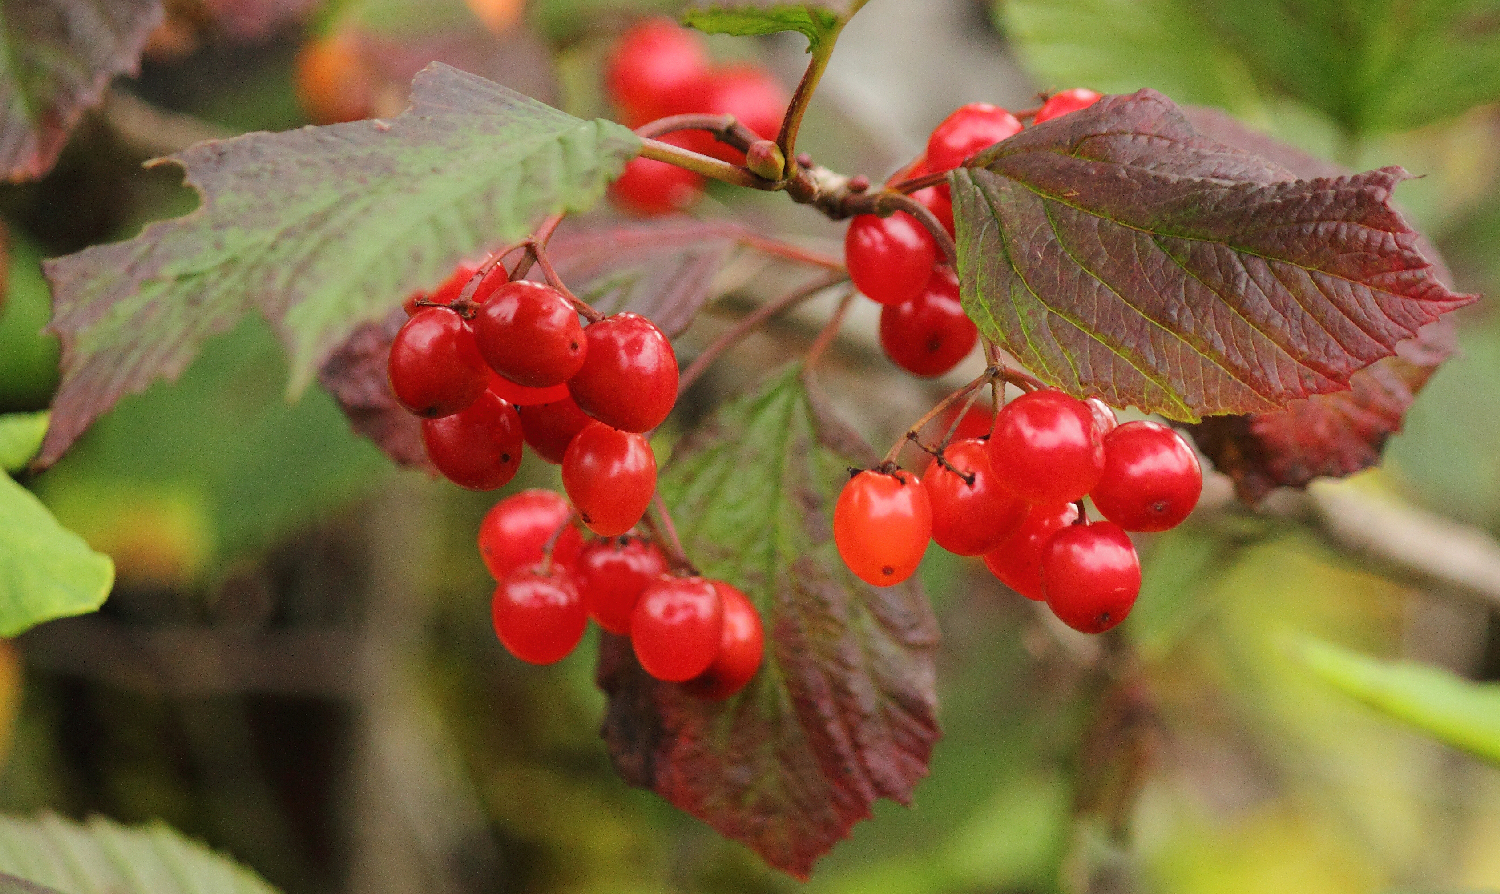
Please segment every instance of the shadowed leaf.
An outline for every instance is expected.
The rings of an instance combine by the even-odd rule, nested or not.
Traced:
[[[51,464],[89,423],[123,395],[180,373],[208,336],[231,327],[248,309],[258,309],[275,324],[291,355],[291,391],[303,389],[327,355],[361,323],[379,321],[412,290],[446,277],[458,259],[484,247],[521,237],[545,214],[589,208],[641,146],[632,132],[607,120],[582,121],[473,75],[435,63],[416,78],[411,108],[396,119],[364,121],[199,144],[170,159],[187,169],[186,180],[203,195],[203,206],[186,217],[150,225],[134,240],[84,250],[46,264],[56,301],[52,329],[64,338],[64,378],[39,464]]]
[[[50,169],[84,111],[99,104],[109,80],[118,74],[137,72],[142,49],[150,32],[163,20],[161,0],[26,0],[5,4],[0,17],[0,125],[0,173],[10,182],[39,178]]]
[[[1268,411],[1312,395],[1347,389],[1353,373],[1388,355],[1425,324],[1474,299],[1444,288],[1420,250],[1418,236],[1389,204],[1392,188],[1408,175],[1393,167],[1347,177],[1299,180],[1284,167],[1198,135],[1172,102],[1150,90],[1108,98],[1089,108],[1036,126],[991,148],[952,176],[965,307],[981,329],[1041,378],[1069,392],[1192,422],[1207,414]]]
[[[394,337],[408,318],[403,310],[395,310],[381,323],[366,323],[354,331],[325,361],[318,374],[319,382],[334,398],[356,432],[372,441],[393,461],[401,466],[417,468],[436,474],[436,469],[428,458],[422,437],[421,419],[400,405],[390,388],[388,373],[389,356]]]
[[[723,579],[747,592],[763,616],[767,632],[766,662],[745,690],[723,703],[694,698],[678,685],[654,681],[638,666],[625,638],[605,637],[598,674],[609,701],[604,732],[614,764],[631,784],[651,789],[729,837],[747,844],[772,866],[801,878],[882,797],[908,804],[915,784],[924,775],[937,733],[933,662],[938,629],[916,580],[885,589],[864,585],[841,564],[831,538],[831,508],[851,461],[824,445],[802,376],[793,368],[755,395],[728,405],[676,453],[660,484],[691,558],[707,576]]]
[[[0,872],[67,894],[104,891],[113,894],[276,894],[274,889],[253,872],[160,824],[132,829],[95,816],[82,825],[47,813],[33,819],[0,817]],[[29,886],[17,891],[33,891]]]

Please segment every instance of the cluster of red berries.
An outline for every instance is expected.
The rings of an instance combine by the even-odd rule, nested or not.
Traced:
[[[664,117],[683,114],[729,115],[763,139],[775,140],[790,98],[783,86],[762,67],[747,62],[716,67],[710,60],[701,35],[662,17],[638,22],[621,37],[607,59],[604,78],[607,94],[619,111],[622,121],[633,128]],[[609,188],[612,199],[627,211],[643,215],[657,215],[686,210],[702,195],[704,183],[702,176],[671,164],[648,159],[637,159],[628,163],[623,173]],[[701,131],[678,131],[659,137],[663,141],[736,164],[745,163],[745,154]]]
[[[1178,525],[1194,507],[1202,490],[1202,472],[1194,451],[1173,428],[1147,420],[1118,424],[1113,412],[1096,398],[1085,402],[1054,390],[1036,390],[1016,398],[994,415],[972,411],[957,424],[954,436],[920,478],[908,471],[885,467],[857,472],[841,492],[834,514],[834,537],[841,556],[854,574],[877,586],[898,583],[914,573],[930,540],[958,555],[983,556],[987,568],[1013,589],[1032,600],[1044,601],[1067,625],[1084,632],[1099,633],[1119,623],[1132,608],[1141,584],[1140,562],[1126,531],[1163,531]],[[1080,500],[1090,497],[1102,520],[1087,522]]]
[[[388,366],[391,388],[401,405],[423,418],[422,435],[430,459],[441,473],[460,486],[481,491],[501,487],[513,478],[522,459],[522,441],[547,462],[560,464],[564,487],[586,526],[603,537],[623,534],[641,519],[655,491],[657,462],[644,434],[662,423],[675,405],[679,374],[675,353],[666,336],[646,318],[628,311],[580,324],[579,309],[560,289],[530,280],[510,281],[504,266],[496,264],[481,277],[470,299],[459,295],[477,271],[462,267],[431,295],[408,301],[409,318],[393,340]]]
[[[724,699],[739,691],[753,677],[762,660],[764,639],[761,619],[744,593],[721,581],[669,574],[667,558],[653,542],[633,536],[599,537],[586,542],[571,522],[573,511],[564,498],[549,490],[527,490],[500,501],[485,515],[477,535],[480,554],[497,583],[492,603],[492,618],[498,639],[514,656],[534,664],[550,664],[568,655],[581,640],[589,616],[606,631],[629,637],[642,668],[659,680],[682,683],[689,692],[707,698]]]
[[[978,343],[978,330],[961,308],[957,277],[943,259],[933,235],[909,213],[897,212],[885,217],[869,214],[854,216],[845,234],[845,259],[852,281],[863,294],[882,305],[878,337],[885,352],[894,363],[919,376],[936,377],[954,369]],[[972,103],[956,109],[931,132],[925,154],[892,176],[890,183],[955,169],[975,154],[1022,131],[1024,125],[1006,109],[983,103]],[[1036,124],[1091,105],[1100,95],[1090,90],[1075,89],[1053,94],[1032,117]],[[951,194],[946,183],[915,191],[911,197],[931,211],[951,237],[955,232]]]

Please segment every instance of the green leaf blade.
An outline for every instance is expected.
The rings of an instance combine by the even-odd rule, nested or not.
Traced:
[[[412,108],[392,121],[365,121],[200,144],[173,158],[203,197],[203,206],[183,218],[152,224],[133,240],[88,249],[46,264],[56,299],[52,329],[63,338],[64,378],[40,464],[52,463],[86,426],[120,397],[180,373],[209,336],[226,330],[253,308],[274,322],[291,355],[291,391],[303,389],[327,355],[362,323],[378,321],[409,292],[443,280],[459,258],[522,236],[543,216],[591,207],[642,145],[630,130],[612,122],[577,119],[476,76],[434,63],[414,80]]]
[[[132,829],[98,817],[80,824],[47,813],[34,819],[0,817],[0,871],[65,894],[107,891],[117,894],[276,894],[274,889],[253,872],[160,824]]]
[[[29,413],[13,413],[0,415],[0,471],[15,472],[23,468],[39,449],[47,429],[50,414],[44,411]]]
[[[1443,669],[1411,662],[1388,662],[1372,659],[1326,642],[1308,638],[1297,644],[1296,654],[1312,672],[1328,684],[1392,718],[1412,726],[1445,743],[1468,752],[1492,764],[1500,765],[1500,684],[1468,682]]]
[[[815,54],[826,48],[861,4],[757,2],[753,0],[717,0],[686,11],[682,18],[683,23],[706,33],[739,36],[763,35],[791,31],[799,32],[809,39],[809,52]]]
[[[95,611],[108,596],[114,577],[113,563],[108,557],[92,551],[79,536],[61,526],[38,499],[10,478],[0,474],[0,637],[12,637],[43,621]]]
[[[1395,346],[1441,315],[1474,300],[1441,285],[1414,232],[1388,203],[1394,186],[1408,175],[1394,167],[1347,177],[1300,180],[1275,164],[1200,136],[1166,97],[1143,90],[1132,96],[1109,97],[1089,108],[1033,128],[995,146],[952,175],[964,307],[983,331],[1044,380],[1065,390],[1191,422],[1206,414],[1263,412],[1315,394],[1346,390],[1352,374],[1395,352]]]
[[[906,803],[925,770],[936,738],[934,658],[938,630],[917,582],[876,589],[855,579],[839,560],[831,537],[830,510],[853,459],[832,447],[815,398],[794,368],[757,393],[723,408],[709,429],[679,451],[660,484],[688,551],[705,575],[739,586],[755,603],[766,625],[767,651],[761,671],[743,692],[723,703],[696,699],[677,686],[653,681],[637,665],[624,638],[606,638],[599,671],[599,682],[611,699],[604,732],[615,764],[629,783],[650,789],[756,851],[771,865],[800,878],[883,797]]]

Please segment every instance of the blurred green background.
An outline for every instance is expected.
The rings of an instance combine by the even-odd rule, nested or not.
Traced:
[[[1434,892],[1500,889],[1500,770],[1348,698],[1311,669],[1304,646],[1315,638],[1376,658],[1417,660],[1480,682],[1500,679],[1499,596],[1350,555],[1320,516],[1289,498],[1258,514],[1224,500],[1222,480],[1183,529],[1141,541],[1148,585],[1122,639],[1101,644],[1061,630],[971,562],[931,552],[923,572],[945,633],[939,679],[944,735],[911,810],[884,803],[801,884],[765,869],[753,854],[614,776],[598,734],[604,700],[592,683],[592,642],[554,668],[523,667],[496,644],[486,613],[491,584],[473,546],[478,520],[495,499],[391,467],[317,388],[288,406],[282,355],[266,325],[253,320],[216,339],[182,378],[121,402],[50,472],[21,479],[62,522],[116,562],[117,587],[100,614],[46,624],[0,651],[0,807],[167,822],[247,862],[284,891],[869,892]],[[1446,256],[1461,291],[1500,292],[1500,4],[1478,0],[1263,0],[873,0],[847,29],[803,137],[829,167],[883,177],[916,152],[928,129],[959,103],[980,99],[1026,108],[1039,92],[1081,85],[1112,93],[1154,86],[1179,102],[1219,106],[1292,145],[1353,168],[1400,164],[1418,175],[1397,198]],[[0,325],[0,413],[44,409],[57,382],[57,345],[39,334],[50,304],[39,260],[115,239],[194,205],[175,168],[139,168],[183,139],[302,126],[357,100],[364,114],[398,113],[410,75],[434,57],[495,77],[581,115],[604,114],[598,63],[625,21],[675,4],[592,0],[359,0],[232,4],[172,0],[142,68],[77,133],[45,180],[0,188],[9,255]],[[1500,327],[1483,302],[1461,316],[1461,353],[1432,380],[1379,469],[1332,487],[1422,519],[1430,512],[1468,527],[1483,551],[1500,531]],[[844,381],[878,391],[885,407],[917,407],[937,394],[893,374],[855,323],[838,359]],[[839,229],[788,203],[715,191],[705,209],[816,240],[837,240]],[[713,39],[716,55],[759,55],[791,85],[803,60],[799,39]],[[837,398],[879,440],[911,421],[895,410],[860,406],[853,387]],[[722,363],[706,401],[748,386],[763,366],[754,357]],[[764,350],[799,350],[808,333],[794,322],[770,331]],[[557,485],[553,468],[530,462],[510,489]],[[712,335],[713,311],[682,342],[688,354]],[[758,300],[754,275],[731,276],[733,297]],[[310,58],[332,46],[339,63],[310,74]],[[1497,712],[1493,698],[1461,709]]]

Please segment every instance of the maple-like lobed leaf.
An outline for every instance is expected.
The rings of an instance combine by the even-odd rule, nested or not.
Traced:
[[[639,150],[641,140],[621,125],[601,120],[583,121],[476,76],[434,63],[414,81],[412,106],[398,117],[201,143],[168,160],[186,168],[186,181],[200,192],[204,204],[185,217],[149,225],[133,240],[90,248],[45,264],[54,295],[52,330],[62,338],[64,378],[53,407],[53,422],[38,462],[44,466],[56,460],[90,422],[125,394],[138,391],[160,378],[175,378],[209,338],[255,308],[272,321],[291,355],[291,392],[303,389],[326,357],[361,323],[378,322],[412,290],[442,280],[460,258],[505,241],[519,239],[545,214],[586,210]]]
[[[151,31],[163,20],[161,0],[26,0],[5,5],[0,18],[0,34],[6,49],[0,56],[0,177],[13,182],[39,178],[51,169],[72,131],[85,111],[101,102],[105,88],[115,75],[138,72],[141,52]]]
[[[952,175],[964,306],[983,332],[1044,380],[1067,391],[1191,422],[1209,414],[1270,411],[1308,396],[1348,389],[1351,377],[1443,314],[1475,299],[1448,291],[1420,250],[1419,237],[1390,205],[1391,191],[1407,174],[1395,167],[1345,177],[1300,179],[1278,164],[1198,135],[1175,105],[1152,90],[1107,98],[1089,108],[1039,125],[992,147]]]
[[[859,582],[840,562],[831,538],[831,507],[851,461],[820,435],[822,420],[800,371],[794,367],[757,394],[722,407],[712,422],[677,450],[660,483],[690,557],[707,575],[739,586],[754,601],[767,627],[767,650],[763,667],[745,690],[723,703],[695,698],[678,685],[653,680],[639,667],[625,638],[604,638],[598,680],[610,699],[604,732],[612,759],[628,783],[651,789],[759,854],[768,864],[800,878],[883,797],[907,804],[938,736],[933,658],[938,638],[934,617],[916,580],[885,589]]]
[[[1398,431],[1417,393],[1456,347],[1455,329],[1446,317],[1424,327],[1415,338],[1398,344],[1396,355],[1381,360],[1350,377],[1350,390],[1297,401],[1280,410],[1265,413],[1209,417],[1188,429],[1199,447],[1219,471],[1231,476],[1239,499],[1252,505],[1280,486],[1303,488],[1317,477],[1344,477],[1377,465],[1388,436]]]

